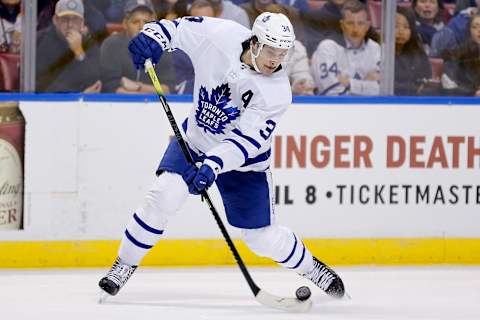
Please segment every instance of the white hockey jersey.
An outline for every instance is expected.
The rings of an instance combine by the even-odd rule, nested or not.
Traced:
[[[380,57],[381,52],[379,44],[374,41],[369,39],[359,49],[354,49],[340,43],[331,39],[326,39],[321,42],[312,56],[312,62],[311,67],[317,90],[317,94],[322,95],[379,95],[379,83],[376,81],[365,80],[366,75],[372,71],[379,71]],[[347,89],[337,79],[337,74],[343,74],[350,78],[350,85]]]
[[[142,32],[154,39],[166,50],[181,49],[190,57],[195,71],[195,82],[193,95],[194,105],[187,119],[186,132],[186,139],[190,147],[198,153],[219,157],[223,163],[220,173],[233,170],[246,171],[263,171],[269,167],[271,150],[272,134],[280,118],[291,103],[292,97],[289,81],[284,70],[279,70],[267,77],[253,70],[247,65],[241,62],[240,57],[243,51],[242,43],[251,37],[250,30],[232,21],[214,18],[200,17],[185,17],[174,21],[164,20],[146,24]]]

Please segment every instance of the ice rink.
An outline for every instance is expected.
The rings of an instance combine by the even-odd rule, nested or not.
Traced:
[[[314,305],[311,311],[305,314],[291,314],[267,308],[258,304],[251,294],[239,270],[234,267],[161,269],[139,268],[119,294],[101,305],[97,304],[99,290],[96,283],[106,270],[95,269],[55,270],[0,270],[0,319],[18,320],[23,319],[57,319],[82,320],[105,319],[151,320],[156,319],[220,319],[259,319],[263,320],[320,319],[338,320],[370,319],[480,319],[480,267],[469,267],[443,266],[439,267],[361,267],[335,268],[341,274],[352,299],[338,301],[331,299],[295,274],[279,268],[250,268],[253,277],[260,287],[276,295],[293,296],[296,288],[301,285],[309,285],[313,293]]]

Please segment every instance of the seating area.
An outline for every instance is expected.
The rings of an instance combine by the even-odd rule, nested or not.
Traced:
[[[0,55],[0,92],[18,92],[20,88],[20,54],[16,53],[10,53],[2,52]],[[382,27],[382,2],[385,3],[385,1],[379,0],[365,0],[371,20],[372,26],[376,31],[380,32]],[[434,82],[440,82],[443,70],[444,61],[440,58],[434,58],[430,57],[429,60],[432,71],[432,76],[431,80]],[[443,19],[445,25],[453,17],[455,10],[456,3],[443,3],[444,10]],[[312,10],[319,10],[330,0],[306,0],[306,6]],[[110,22],[106,24],[108,34],[125,31],[123,23],[114,23]],[[397,6],[412,8],[412,1],[400,1]],[[430,56],[441,56],[440,54],[435,55]],[[440,21],[442,16],[438,16]]]
[[[0,53],[0,91],[7,92],[14,92],[19,90],[20,76],[20,54]]]
[[[376,30],[380,30],[381,26],[382,8],[382,2],[378,0],[368,0],[367,3],[369,14],[371,19],[372,25]],[[455,9],[455,3],[444,3],[444,22],[447,23],[453,16]],[[401,2],[397,5],[404,7],[411,8],[412,5],[411,2]]]

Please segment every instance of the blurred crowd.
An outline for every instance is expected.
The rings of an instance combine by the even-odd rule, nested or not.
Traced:
[[[283,13],[292,20],[297,38],[283,65],[290,79],[294,95],[378,95],[380,91],[380,61],[381,1],[372,0],[38,0],[36,71],[36,92],[135,93],[153,93],[154,89],[146,75],[132,66],[127,48],[130,39],[140,32],[144,24],[155,19],[175,19],[185,16],[208,16],[234,20],[249,29],[258,15],[266,11]],[[395,22],[395,95],[447,95],[480,96],[480,0],[397,0],[397,12]],[[0,91],[18,91],[18,71],[21,42],[21,0],[0,0]],[[156,69],[165,92],[171,94],[191,94],[194,86],[194,71],[189,58],[180,49],[163,55]]]

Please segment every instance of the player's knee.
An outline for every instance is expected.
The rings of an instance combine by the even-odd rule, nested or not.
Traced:
[[[276,261],[283,260],[287,252],[291,251],[295,237],[291,230],[285,227],[277,225],[271,225],[266,227],[258,229],[246,229],[242,230],[242,237],[249,248],[255,253],[260,256],[269,257]]]
[[[144,211],[148,213],[159,214],[163,213],[169,215],[175,214],[181,207],[188,197],[188,189],[181,176],[177,174],[168,172],[163,172],[155,181],[153,185],[147,194],[144,207]]]
[[[255,253],[260,256],[266,256],[270,257],[278,240],[278,233],[277,226],[267,226],[267,227],[256,229],[242,229],[242,237],[244,241],[251,250]]]

